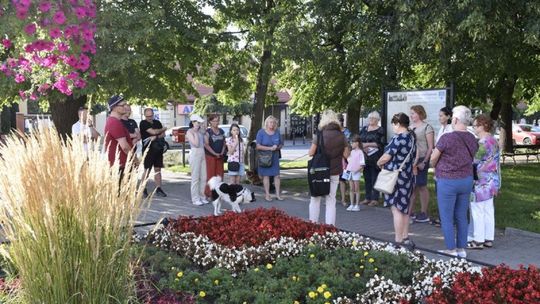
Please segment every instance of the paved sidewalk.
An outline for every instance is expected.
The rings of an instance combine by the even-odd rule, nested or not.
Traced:
[[[468,258],[490,264],[499,264],[504,263],[516,268],[520,264],[526,265],[531,264],[540,265],[540,236],[530,233],[519,233],[512,229],[512,233],[497,232],[494,248],[481,250],[468,250]],[[150,207],[140,216],[139,223],[153,222],[165,217],[175,217],[179,215],[205,216],[213,213],[213,205],[196,206],[191,204],[189,186],[190,178],[186,174],[163,171],[163,188],[168,194],[167,198],[154,197]],[[387,241],[393,241],[393,225],[390,209],[378,207],[365,207],[359,212],[348,212],[338,202],[337,211],[337,227]],[[305,194],[289,193],[284,189],[283,197],[285,201],[277,201],[267,202],[263,200],[262,187],[250,187],[256,192],[257,202],[240,206],[244,209],[251,209],[260,207],[269,208],[274,207],[283,210],[291,215],[306,219],[308,218],[308,211],[309,197]],[[416,223],[411,225],[411,237],[419,247],[434,250],[443,249],[444,245],[440,228],[427,224],[420,224]],[[284,178],[297,177],[305,173],[305,169],[298,170],[282,170]],[[324,221],[324,204],[321,208],[321,220]],[[153,183],[149,181],[149,189],[153,188]],[[432,258],[438,255],[427,254]],[[221,207],[228,208],[225,203]]]

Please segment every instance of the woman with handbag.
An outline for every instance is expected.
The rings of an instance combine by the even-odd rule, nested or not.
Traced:
[[[395,184],[396,185],[388,192],[392,194],[385,194],[385,205],[390,206],[392,211],[395,234],[395,242],[409,248],[414,248],[414,243],[408,238],[409,228],[409,211],[414,184],[413,165],[416,153],[415,135],[409,128],[410,121],[408,116],[404,113],[397,113],[392,118],[391,123],[394,134],[389,143],[385,148],[382,157],[377,161],[377,165],[384,170],[379,174],[376,186],[381,178],[385,178],[385,172],[392,172],[396,173],[395,170],[399,170]]]
[[[469,206],[470,196],[473,189],[473,159],[479,147],[474,135],[467,131],[467,127],[471,121],[471,110],[464,106],[458,106],[453,108],[452,126],[454,131],[441,136],[431,156],[431,164],[435,169],[437,185],[437,199],[442,230],[447,249],[439,252],[449,255],[466,258],[466,254],[468,226],[467,215]]]
[[[341,130],[340,123],[336,114],[332,110],[328,110],[323,113],[318,127],[319,131],[314,138],[308,154],[310,156],[314,156],[317,152],[319,142],[322,142],[320,151],[326,155],[329,160],[330,168],[330,190],[328,194],[324,196],[326,204],[325,223],[331,225],[335,225],[336,213],[336,194],[339,183],[339,176],[343,173],[342,158],[348,155],[348,143],[346,138]],[[311,196],[309,207],[309,218],[311,222],[319,222],[320,207],[320,203],[322,196]]]
[[[245,147],[243,143],[241,135],[240,128],[237,123],[233,123],[230,127],[229,136],[226,140],[226,142],[228,153],[228,174],[230,178],[230,184],[240,184],[241,177],[245,175],[245,169],[243,161],[243,157],[245,152]]]
[[[361,129],[360,134],[363,149],[366,155],[366,165],[364,171],[365,191],[366,193],[365,200],[361,201],[361,204],[366,204],[370,206],[377,206],[380,196],[379,192],[373,188],[380,170],[377,164],[378,159],[383,155],[384,146],[383,142],[385,139],[385,130],[379,125],[380,119],[380,115],[376,110],[368,114],[368,120],[369,124]]]
[[[280,195],[280,179],[279,156],[279,150],[283,147],[283,142],[278,127],[277,119],[271,115],[266,118],[264,123],[265,127],[259,130],[256,137],[256,144],[258,163],[258,174],[263,177],[263,184],[265,192],[265,200],[269,202],[273,200],[270,195],[270,176],[274,177],[274,182],[276,197],[279,201],[283,200]]]

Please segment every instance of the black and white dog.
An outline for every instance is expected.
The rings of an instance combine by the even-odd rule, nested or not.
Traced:
[[[249,203],[255,201],[255,194],[251,191],[241,185],[233,184],[232,185],[222,182],[221,176],[214,176],[208,181],[208,185],[212,193],[212,203],[214,207],[214,215],[219,215],[221,210],[221,202],[223,201],[228,202],[231,206],[233,211],[238,213],[242,212],[239,206],[240,203]]]

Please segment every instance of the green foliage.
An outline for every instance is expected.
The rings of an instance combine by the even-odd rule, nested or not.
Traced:
[[[410,284],[412,280],[412,274],[417,267],[407,257],[384,252],[373,251],[369,252],[359,252],[348,249],[329,250],[317,247],[312,247],[305,253],[299,256],[288,259],[279,259],[273,264],[261,265],[234,276],[227,270],[215,268],[202,272],[182,258],[172,253],[168,253],[149,247],[143,259],[153,275],[161,278],[157,286],[162,289],[169,288],[188,292],[199,296],[199,302],[204,303],[291,303],[295,301],[305,302],[309,299],[311,303],[323,303],[344,295],[354,298],[357,293],[363,293],[366,289],[366,282],[376,274],[384,276],[400,284]],[[201,291],[205,293],[204,298],[199,295]],[[310,291],[315,298],[309,298]],[[323,295],[329,291],[328,298]]]

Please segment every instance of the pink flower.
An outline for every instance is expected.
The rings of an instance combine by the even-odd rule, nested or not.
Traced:
[[[87,16],[86,9],[83,7],[78,7],[76,8],[75,9],[75,14],[79,20],[82,19],[83,19]]]
[[[92,69],[89,73],[89,77],[92,78],[96,78],[97,76],[96,72],[93,70]]]
[[[27,18],[27,15],[28,11],[26,10],[21,10],[17,9],[16,16],[18,19],[23,20]]]
[[[19,90],[19,95],[21,99],[25,100],[27,99],[26,94],[26,92],[21,90]]]
[[[54,89],[55,88],[62,93],[66,95],[71,95],[72,93],[72,92],[69,87],[67,80],[63,77],[60,77],[53,85]]]
[[[4,48],[8,49],[10,48],[12,44],[10,40],[6,38],[2,40],[2,44],[4,47]]]
[[[44,13],[50,10],[51,8],[51,3],[47,1],[43,1],[39,3],[38,8],[40,11]]]
[[[74,71],[72,72],[70,72],[67,77],[69,79],[74,80],[79,78],[79,73]]]
[[[49,89],[51,87],[50,84],[46,83],[43,84],[38,87],[38,92],[43,93]]]
[[[50,28],[49,34],[52,39],[55,39],[60,37],[62,33],[60,29],[58,28],[52,28],[51,30]]]
[[[66,44],[62,42],[57,45],[57,49],[62,52],[65,52],[69,50],[69,45]]]
[[[33,35],[36,31],[36,25],[35,23],[31,23],[29,24],[24,27],[24,31],[29,35]]]
[[[87,41],[92,41],[94,38],[94,31],[92,29],[88,28],[84,28],[83,30],[82,28],[82,35],[84,40]]]
[[[34,93],[32,93],[29,98],[34,101],[38,99],[37,95]]]
[[[21,83],[25,81],[26,80],[24,76],[25,75],[19,74],[18,73],[15,77],[15,82],[17,83]]]
[[[70,55],[69,57],[64,60],[65,63],[74,68],[77,68],[78,62],[78,60],[76,56],[74,55]]]
[[[65,37],[68,39],[74,36],[77,36],[79,31],[79,27],[76,25],[70,25],[65,28],[64,33]]]
[[[53,19],[55,23],[60,25],[65,23],[66,19],[65,15],[64,15],[63,11],[58,11],[54,14]]]
[[[74,83],[75,86],[82,89],[83,88],[85,88],[87,84],[85,80],[80,78],[78,79],[76,79]]]

